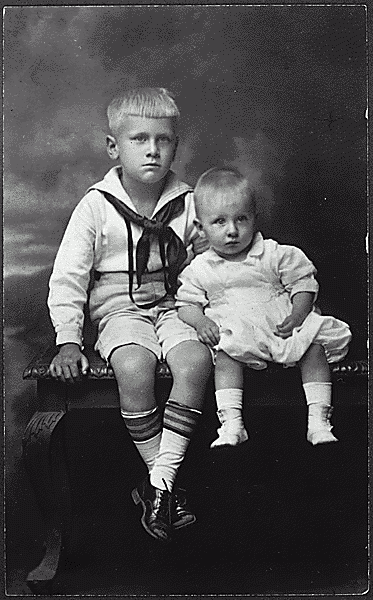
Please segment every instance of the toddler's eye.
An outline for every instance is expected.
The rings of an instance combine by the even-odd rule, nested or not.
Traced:
[[[214,224],[223,225],[225,222],[226,221],[222,218],[218,219],[217,218],[214,222]]]
[[[146,140],[146,136],[141,134],[137,135],[132,138],[132,140],[140,142],[145,142]]]
[[[247,216],[246,215],[243,215],[239,216],[237,220],[240,222],[246,221],[247,220]]]

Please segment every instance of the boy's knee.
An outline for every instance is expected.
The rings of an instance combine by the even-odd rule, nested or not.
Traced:
[[[114,351],[111,359],[111,363],[116,377],[119,383],[122,381],[139,381],[143,382],[153,380],[157,359],[151,352],[144,348],[134,345],[130,345],[121,347]]]
[[[204,344],[197,342],[184,342],[186,343],[179,344],[173,352],[171,351],[167,357],[167,360],[174,377],[179,377],[185,379],[193,379],[207,376],[210,374],[212,367],[212,360],[210,351]]]

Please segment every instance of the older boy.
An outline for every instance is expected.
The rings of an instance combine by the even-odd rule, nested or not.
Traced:
[[[91,320],[99,326],[96,348],[113,369],[118,383],[121,413],[130,434],[150,474],[132,493],[133,501],[143,506],[142,523],[146,531],[157,540],[168,541],[172,530],[194,522],[195,516],[186,508],[185,499],[173,490],[176,476],[201,412],[205,387],[211,368],[210,352],[199,340],[194,329],[180,320],[174,307],[174,297],[178,272],[198,251],[198,235],[194,225],[195,213],[191,187],[180,181],[170,169],[177,147],[177,125],[179,112],[171,95],[164,88],[144,88],[125,92],[114,99],[107,108],[110,132],[107,138],[107,150],[111,159],[121,163],[109,171],[101,181],[92,186],[74,210],[57,254],[51,279],[48,303],[52,321],[56,331],[59,352],[50,365],[51,376],[71,383],[79,377],[79,366],[85,374],[89,364],[82,351],[83,307],[86,301],[91,267],[96,271],[96,281],[89,301]],[[173,386],[164,411],[163,421],[154,396],[155,363],[162,357],[166,359],[173,377]],[[138,288],[133,287],[135,274]]]

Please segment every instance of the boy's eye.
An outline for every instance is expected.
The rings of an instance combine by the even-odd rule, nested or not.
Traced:
[[[165,143],[169,143],[171,142],[171,138],[170,137],[165,135],[166,136],[160,136],[158,139],[159,142]]]
[[[216,219],[213,224],[223,225],[225,223],[225,219],[223,218],[218,218],[220,219]]]
[[[243,215],[239,216],[237,220],[240,222],[246,221],[247,220],[247,216],[246,215]]]
[[[141,142],[145,142],[147,138],[146,137],[145,135],[141,134],[137,135],[132,138],[132,140]]]

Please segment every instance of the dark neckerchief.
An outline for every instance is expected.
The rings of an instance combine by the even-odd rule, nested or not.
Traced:
[[[151,237],[158,238],[160,254],[164,276],[164,282],[166,294],[154,302],[138,306],[145,309],[154,307],[158,304],[168,295],[175,295],[177,288],[177,279],[180,268],[187,257],[185,246],[180,238],[168,224],[175,218],[184,212],[184,195],[169,202],[157,212],[153,219],[142,216],[132,210],[108,192],[101,191],[108,202],[110,202],[124,219],[127,227],[128,237],[128,264],[129,286],[129,296],[132,302],[136,304],[133,298],[133,275],[134,271],[133,256],[133,242],[131,222],[142,227],[143,231],[136,248],[136,273],[138,289],[141,285],[142,276],[147,267],[150,251]]]

